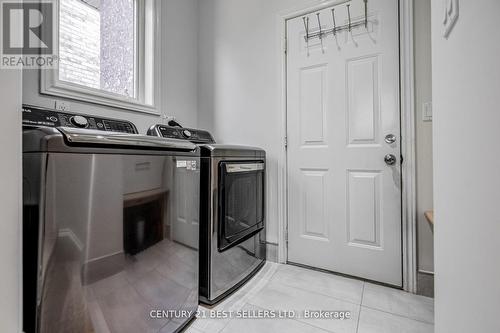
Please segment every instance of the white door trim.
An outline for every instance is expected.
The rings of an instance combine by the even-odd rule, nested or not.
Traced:
[[[416,293],[417,260],[416,237],[416,195],[415,140],[414,77],[413,32],[413,0],[399,0],[400,26],[400,83],[401,127],[402,143],[401,150],[404,161],[402,167],[402,207],[403,287],[405,291]],[[279,52],[281,96],[280,102],[281,116],[281,134],[282,142],[279,162],[278,195],[278,262],[287,263],[287,232],[288,228],[287,205],[287,152],[286,148],[287,134],[287,87],[286,26],[288,20],[332,6],[347,2],[349,0],[315,0],[306,6],[295,8],[279,13],[277,17],[277,24]]]

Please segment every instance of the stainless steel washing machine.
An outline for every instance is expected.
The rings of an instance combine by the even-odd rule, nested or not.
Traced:
[[[211,134],[206,131],[161,125],[157,125],[150,128],[147,134],[167,138],[178,138],[198,144],[201,152],[200,217],[200,301],[207,304],[217,303],[236,290],[258,272],[265,262],[266,258],[265,188],[266,155],[264,150],[258,148],[239,146],[217,145]]]
[[[131,122],[82,115],[78,115],[25,106],[23,110],[23,176],[24,180],[23,257],[23,323],[25,332],[82,332],[178,332],[195,316],[198,305],[198,237],[200,152],[196,145],[184,140],[168,140],[138,135],[136,127]]]

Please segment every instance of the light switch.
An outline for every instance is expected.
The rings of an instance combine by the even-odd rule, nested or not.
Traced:
[[[426,102],[428,103],[423,103],[422,112],[422,119],[425,123],[426,122],[432,121],[432,102]]]

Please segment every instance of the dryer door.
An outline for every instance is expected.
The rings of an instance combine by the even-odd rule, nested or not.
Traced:
[[[224,251],[238,244],[254,235],[264,228],[264,199],[265,177],[265,165],[264,161],[260,160],[259,161],[237,162],[224,161],[219,164],[219,218],[218,247],[219,251]]]

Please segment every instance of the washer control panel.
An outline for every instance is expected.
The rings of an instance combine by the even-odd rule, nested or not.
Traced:
[[[111,132],[119,132],[131,134],[139,134],[134,124],[128,121],[103,118],[80,114],[72,114],[49,109],[25,105],[22,110],[23,114],[23,126],[34,126],[57,127],[67,127],[97,130]]]
[[[175,139],[187,140],[199,144],[211,144],[216,143],[212,136],[208,131],[193,129],[174,127],[163,125],[155,125],[149,129],[147,135]]]

